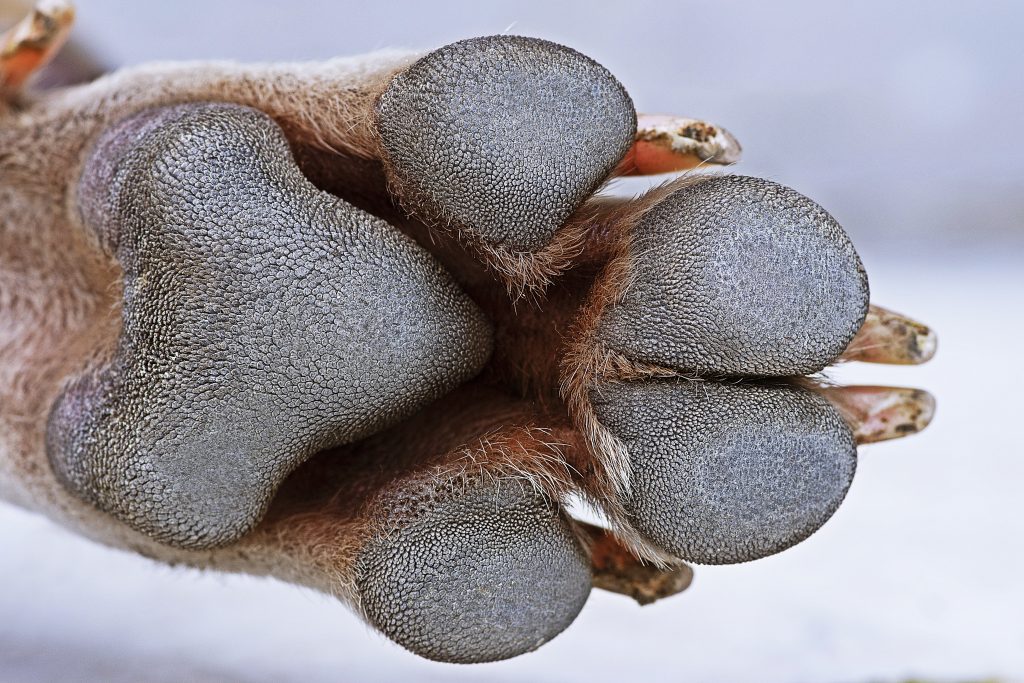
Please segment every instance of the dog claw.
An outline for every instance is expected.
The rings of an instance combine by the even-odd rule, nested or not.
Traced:
[[[873,443],[904,437],[919,432],[929,425],[935,413],[935,399],[928,392],[919,389],[877,386],[827,387],[821,391],[837,408],[850,425],[857,445]]]
[[[607,529],[577,521],[577,525],[589,540],[592,570],[592,578],[594,587],[628,596],[643,606],[684,591],[691,585],[694,570],[682,563],[668,568],[662,568],[643,562],[627,549]]]
[[[64,0],[41,0],[27,16],[0,37],[0,90],[9,91],[19,89],[30,76],[51,60],[64,44],[70,32],[75,13],[72,5]]]
[[[618,167],[618,175],[651,175],[689,170],[704,164],[728,165],[739,161],[742,149],[736,138],[724,128],[701,120],[663,115],[652,115],[640,114],[634,144]]]
[[[840,360],[890,364],[913,365],[922,364],[931,360],[937,349],[937,335],[928,327],[900,314],[872,304],[860,330],[842,355]]]

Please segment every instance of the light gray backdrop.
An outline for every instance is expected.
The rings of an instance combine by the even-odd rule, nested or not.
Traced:
[[[854,487],[837,516],[809,541],[779,556],[737,567],[699,568],[690,592],[642,610],[623,598],[596,592],[575,626],[537,653],[505,663],[472,668],[428,664],[388,644],[327,598],[269,581],[172,570],[89,544],[21,511],[0,506],[0,680],[247,681],[443,680],[618,681],[895,681],[915,674],[945,680],[993,674],[1024,681],[1024,525],[1022,521],[1021,372],[1018,351],[1024,332],[1024,7],[1020,2],[620,2],[257,2],[80,0],[78,32],[113,65],[160,59],[223,58],[269,60],[320,58],[393,46],[425,49],[473,35],[513,32],[571,44],[606,65],[629,87],[639,110],[706,117],[731,129],[745,146],[745,160],[735,169],[790,184],[825,205],[849,231],[869,268],[874,301],[927,321],[940,331],[940,356],[927,368],[843,367],[834,376],[846,382],[921,385],[939,396],[937,422],[923,435],[864,449]],[[641,191],[644,181],[619,184],[619,192]]]

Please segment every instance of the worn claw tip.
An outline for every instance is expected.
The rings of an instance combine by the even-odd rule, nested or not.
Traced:
[[[17,90],[27,81],[29,77],[52,59],[67,39],[75,17],[74,5],[64,0],[41,0],[26,17],[0,36],[0,89],[7,91]]]
[[[841,357],[845,361],[852,360],[875,363],[914,365],[927,362],[935,355],[938,343],[937,336],[932,329],[905,316],[878,306],[871,306],[862,327]]]
[[[651,115],[639,114],[635,143],[620,166],[619,172],[624,175],[650,175],[688,170],[703,164],[730,164],[738,161],[741,154],[741,146],[734,136],[722,127],[700,120],[663,115]]]
[[[850,425],[857,443],[866,444],[899,438],[920,432],[928,426],[934,417],[936,405],[934,397],[926,391],[920,389],[877,386],[826,387],[823,392],[840,411]]]

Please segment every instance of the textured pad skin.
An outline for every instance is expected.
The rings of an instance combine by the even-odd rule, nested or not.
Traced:
[[[635,528],[646,538],[675,556],[695,563],[720,564],[753,560],[787,549],[816,531],[838,508],[855,475],[856,453],[852,433],[833,407],[820,395],[795,387],[724,384],[668,380],[605,385],[590,395],[598,418],[629,449],[631,491],[623,502]]]
[[[358,582],[363,609],[371,623],[391,639],[420,656],[442,662],[469,663],[501,660],[534,650],[564,630],[582,609],[592,587],[589,560],[558,510],[523,482],[506,480],[427,501],[413,521],[366,546],[359,559]]]
[[[638,222],[631,237],[631,281],[620,302],[608,310],[598,329],[604,344],[636,361],[669,367],[698,375],[747,375],[780,376],[814,373],[839,356],[862,325],[868,306],[868,281],[859,257],[841,227],[824,209],[795,191],[764,179],[725,175],[683,187],[662,200]]]
[[[83,173],[78,199],[87,221],[117,256],[124,270],[123,330],[112,362],[79,378],[55,404],[48,426],[48,452],[58,477],[79,496],[160,541],[188,548],[210,547],[237,539],[259,520],[281,480],[314,451],[327,445],[357,440],[408,415],[473,376],[487,360],[491,345],[490,324],[431,256],[387,224],[312,186],[296,168],[281,130],[265,114],[238,106],[197,104],[150,111],[108,130]]]
[[[515,251],[533,251],[550,241],[556,230],[610,173],[630,147],[636,130],[636,116],[631,99],[618,81],[603,67],[576,51],[544,40],[512,36],[493,36],[460,41],[430,53],[395,78],[378,102],[378,130],[388,161],[406,205],[450,223],[491,245],[501,245]]]

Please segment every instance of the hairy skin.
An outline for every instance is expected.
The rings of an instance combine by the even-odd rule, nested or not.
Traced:
[[[651,585],[685,586],[682,562],[746,562],[784,549],[814,533],[840,505],[856,469],[855,436],[837,408],[797,376],[822,370],[846,350],[869,310],[867,281],[856,252],[834,219],[807,198],[776,183],[738,176],[684,177],[629,203],[590,197],[630,151],[638,119],[623,86],[590,58],[545,41],[504,36],[463,41],[419,58],[393,53],[298,65],[164,64],[123,71],[83,86],[7,98],[0,119],[0,495],[98,541],[170,563],[275,576],[336,595],[393,640],[424,657],[453,662],[492,661],[531,651],[564,630],[582,608],[591,587],[660,572]],[[569,496],[583,497],[608,515],[613,536],[580,525],[563,508]],[[601,578],[608,557],[645,558],[657,568],[623,567],[618,581]]]

